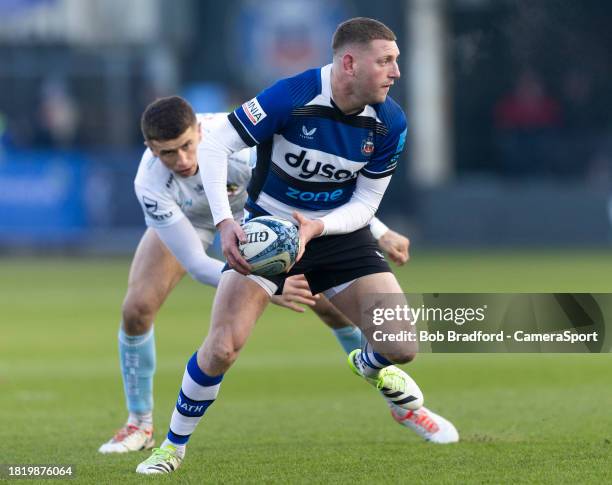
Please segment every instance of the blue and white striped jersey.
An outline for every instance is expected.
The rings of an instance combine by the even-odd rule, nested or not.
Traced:
[[[399,105],[388,96],[384,103],[366,106],[359,114],[344,115],[333,102],[331,92],[331,65],[306,71],[294,77],[281,80],[228,115],[229,120],[247,146],[257,145],[257,163],[248,189],[249,197],[246,207],[253,212],[262,212],[286,217],[295,208],[310,217],[320,217],[347,203],[355,189],[357,177],[361,175],[372,179],[388,177],[395,171],[406,137],[406,118]]]

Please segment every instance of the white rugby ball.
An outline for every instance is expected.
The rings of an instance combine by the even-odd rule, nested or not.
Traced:
[[[255,217],[242,226],[247,240],[245,244],[239,244],[239,249],[242,255],[252,267],[252,273],[261,276],[272,276],[287,272],[294,263],[299,251],[299,241],[298,228],[291,222],[281,218],[270,216]]]

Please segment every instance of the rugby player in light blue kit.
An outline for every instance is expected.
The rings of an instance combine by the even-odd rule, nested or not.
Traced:
[[[225,373],[232,365],[273,294],[281,292],[285,278],[295,274],[304,274],[313,293],[323,293],[337,309],[364,331],[370,326],[360,304],[374,294],[382,301],[406,305],[402,290],[377,246],[367,226],[374,215],[394,172],[406,138],[406,120],[403,111],[387,94],[400,75],[397,61],[399,54],[394,33],[383,24],[373,19],[355,18],[342,23],[336,31],[332,42],[333,63],[278,82],[241,106],[211,129],[200,147],[205,168],[201,173],[214,222],[221,235],[222,248],[230,269],[223,273],[215,296],[209,333],[201,347],[188,361],[166,441],[136,468],[139,473],[166,473],[176,470],[184,458],[186,443],[209,406],[215,401]],[[301,244],[297,262],[289,273],[265,278],[250,274],[250,267],[239,253],[237,243],[245,240],[244,232],[232,216],[226,188],[228,155],[255,144],[257,148],[257,164],[249,186],[246,208],[252,217],[268,214],[292,220],[299,226]],[[422,395],[416,383],[393,363],[408,363],[415,357],[416,345],[409,342],[386,342],[384,346],[366,341],[362,349],[355,349],[349,356],[349,365],[353,371],[378,388],[390,405],[409,413],[422,405]],[[398,319],[387,322],[395,331],[411,333],[411,322]]]

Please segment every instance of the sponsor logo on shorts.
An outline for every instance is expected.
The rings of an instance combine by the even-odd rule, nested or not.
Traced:
[[[253,125],[256,125],[266,117],[267,115],[258,102],[257,98],[254,98],[249,101],[243,104],[242,107],[245,113]]]

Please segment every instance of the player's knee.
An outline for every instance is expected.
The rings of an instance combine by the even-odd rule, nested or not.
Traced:
[[[129,299],[126,299],[122,307],[123,329],[129,335],[140,335],[145,333],[151,328],[155,309],[149,304],[147,302]]]
[[[234,363],[238,356],[240,349],[237,349],[234,345],[228,344],[221,344],[219,345],[215,345],[212,350],[212,358],[216,366],[218,366],[227,369]]]

